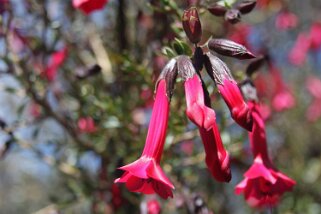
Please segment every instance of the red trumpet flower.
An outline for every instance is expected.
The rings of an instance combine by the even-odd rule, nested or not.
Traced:
[[[249,131],[249,136],[252,152],[255,159],[253,164],[250,168],[244,175],[245,179],[236,186],[235,191],[236,194],[244,194],[245,199],[250,206],[259,208],[264,207],[271,207],[276,205],[279,201],[281,196],[287,191],[291,191],[296,182],[277,170],[273,165],[268,155],[264,122],[261,115],[259,111],[259,105],[255,101],[251,101],[247,103],[249,107],[252,111],[253,123],[253,129],[251,133]]]
[[[199,128],[199,130],[205,150],[206,158],[206,163],[209,170],[215,179],[221,182],[229,182],[231,179],[230,161],[229,156],[223,145],[220,135],[219,130],[215,121],[216,119],[214,110],[210,108],[210,103],[205,103],[204,92],[201,80],[196,73],[192,78],[188,78],[185,82],[185,86],[187,107],[187,114],[190,120],[196,124]]]
[[[158,84],[156,94],[155,102],[147,136],[146,143],[142,155],[139,159],[132,163],[119,168],[126,172],[119,178],[115,180],[115,183],[126,183],[126,187],[133,192],[140,192],[146,194],[151,194],[156,193],[165,199],[169,197],[173,197],[172,190],[174,187],[165,174],[159,165],[165,141],[169,110],[169,99],[166,94],[166,83],[164,79],[161,79]]]
[[[208,168],[213,176],[217,181],[224,182],[229,182],[231,179],[230,160],[228,152],[225,149],[222,142],[218,127],[217,128],[216,122],[212,127],[212,129],[207,131],[207,130],[203,128],[199,128],[199,130],[205,150],[206,158],[205,160]]]
[[[187,108],[186,113],[189,119],[198,126],[203,128],[207,130],[211,129],[212,127],[215,123],[215,114],[214,110],[208,107],[204,104],[204,94],[201,81],[197,74],[196,73],[193,77],[186,80],[184,86],[185,84],[185,88],[186,98]]]
[[[226,78],[225,80],[224,78],[223,84],[218,84],[218,88],[224,100],[228,106],[230,110],[232,118],[241,126],[249,131],[251,131],[253,122],[252,121],[251,112],[250,112],[248,107],[243,98],[239,88],[238,88],[237,84],[234,80],[230,80]]]

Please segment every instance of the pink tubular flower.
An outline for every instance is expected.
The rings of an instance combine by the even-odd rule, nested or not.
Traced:
[[[55,80],[57,73],[57,72],[59,68],[62,64],[64,61],[66,57],[67,52],[67,48],[64,48],[52,54],[50,57],[48,65],[45,70],[44,72],[44,76],[51,82],[51,81]]]
[[[232,118],[241,126],[249,131],[253,130],[252,129],[252,121],[251,114],[248,107],[243,98],[240,90],[236,82],[233,78],[229,69],[225,63],[217,57],[212,54],[209,51],[206,55],[204,64],[207,72],[216,84],[220,93],[228,107],[231,113]]]
[[[271,161],[268,156],[266,139],[265,128],[264,122],[260,114],[259,109],[259,105],[253,101],[248,102],[249,107],[252,111],[253,121],[253,129],[251,133],[249,133],[249,138],[253,155],[255,157],[253,165],[250,168],[244,175],[245,179],[236,186],[235,191],[236,194],[244,194],[245,199],[250,206],[259,208],[266,207],[271,207],[276,205],[279,201],[282,195],[287,191],[291,191],[296,182],[277,170],[273,165]]]
[[[189,119],[198,126],[201,127],[205,128],[207,130],[211,129],[211,128],[215,123],[215,114],[214,110],[208,107],[204,104],[204,94],[201,81],[197,74],[196,73],[193,77],[186,80],[184,85],[185,87],[186,98],[187,108],[186,113]]]
[[[276,28],[280,29],[281,30],[285,30],[293,28],[297,26],[298,20],[296,15],[292,13],[287,11],[283,11],[276,17],[276,21],[275,24]]]
[[[94,122],[93,118],[89,117],[83,117],[78,120],[78,128],[80,132],[85,133],[92,133],[96,131],[97,129]]]
[[[165,174],[159,165],[165,141],[169,110],[169,99],[166,95],[166,83],[164,79],[161,79],[158,84],[157,88],[155,101],[146,141],[143,152],[140,158],[134,162],[119,168],[126,172],[119,178],[115,180],[115,183],[126,183],[126,187],[133,192],[140,192],[146,194],[151,194],[156,193],[165,199],[169,197],[173,197],[172,190],[174,187]]]
[[[199,130],[204,146],[206,157],[205,161],[206,161],[207,166],[213,176],[217,181],[224,182],[229,182],[231,179],[230,160],[228,152],[225,149],[223,145],[217,125],[214,123],[211,130],[207,130],[203,128],[200,127]]]
[[[251,112],[250,112],[248,107],[243,98],[239,88],[238,88],[237,84],[234,80],[230,80],[226,78],[223,80],[223,84],[218,84],[218,87],[219,91],[230,110],[232,118],[241,126],[249,131],[253,130],[252,129],[252,123]]]
[[[108,2],[108,0],[73,0],[73,7],[79,9],[84,13],[87,15],[96,10],[99,10],[103,8]]]

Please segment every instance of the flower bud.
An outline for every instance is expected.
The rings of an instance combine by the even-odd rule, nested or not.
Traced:
[[[199,42],[200,42],[202,34],[201,22],[200,21],[197,9],[194,7],[184,11],[182,19],[182,22],[183,28],[187,36],[191,42],[195,44]]]
[[[237,6],[237,8],[240,12],[242,14],[246,14],[252,11],[256,5],[256,0],[246,0],[242,2]]]
[[[222,39],[211,39],[208,44],[209,49],[218,53],[225,56],[233,57],[239,59],[248,59],[255,58],[255,57],[247,48],[240,44],[234,42],[230,40]]]
[[[215,16],[224,16],[227,11],[227,8],[218,4],[215,4],[217,3],[211,5],[207,8],[209,12]]]
[[[239,22],[241,19],[241,14],[239,10],[233,9],[228,10],[225,14],[225,20],[231,23],[231,24],[235,24]]]

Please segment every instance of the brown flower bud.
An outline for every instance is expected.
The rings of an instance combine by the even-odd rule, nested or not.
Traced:
[[[197,9],[195,7],[191,7],[190,9],[184,11],[182,19],[182,22],[183,28],[187,36],[192,43],[196,44],[196,43],[200,42],[202,34],[201,22],[200,21]]]
[[[230,40],[222,39],[211,39],[208,44],[209,49],[218,53],[222,55],[236,58],[241,59],[248,59],[255,58],[255,57],[247,48],[240,44],[234,42]]]
[[[256,5],[256,0],[246,0],[242,2],[237,6],[237,8],[240,12],[242,14],[246,14],[252,11]]]
[[[228,10],[225,14],[225,20],[231,23],[232,24],[238,23],[241,19],[241,14],[239,10],[233,9]]]
[[[211,5],[207,8],[210,13],[216,16],[224,16],[227,11],[227,8],[218,4],[215,3]]]

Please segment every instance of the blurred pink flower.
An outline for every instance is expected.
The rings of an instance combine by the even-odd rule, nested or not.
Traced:
[[[183,153],[189,156],[192,155],[194,148],[194,142],[190,140],[186,141],[184,141],[180,144],[180,148]]]
[[[55,52],[50,56],[48,64],[45,69],[43,74],[47,79],[49,82],[54,81],[57,75],[57,72],[59,68],[63,63],[66,57],[67,53],[67,49],[66,47],[62,49],[56,52]]]
[[[157,200],[153,199],[151,201],[150,199],[147,203],[147,214],[160,214],[161,212],[161,208],[160,204]]]
[[[248,38],[251,32],[251,26],[246,24],[237,24],[239,25],[235,25],[231,26],[231,32],[228,37],[231,40],[235,42],[245,46],[246,48],[251,49],[250,44],[249,46]]]
[[[80,132],[85,133],[92,133],[97,131],[97,129],[95,125],[94,120],[90,117],[83,117],[78,120],[78,128]]]
[[[287,191],[291,191],[296,182],[277,170],[273,165],[268,155],[265,129],[265,125],[259,110],[259,104],[254,101],[249,101],[248,104],[249,108],[252,110],[253,122],[253,128],[252,132],[249,132],[249,137],[251,148],[254,158],[254,162],[248,171],[244,175],[245,179],[238,184],[235,188],[235,193],[239,194],[243,193],[246,201],[250,206],[259,208],[266,207],[271,207],[277,205],[282,195]]]
[[[79,9],[84,13],[87,15],[96,10],[99,10],[103,8],[108,2],[108,0],[73,0],[73,2],[72,3],[74,8]]]
[[[272,102],[272,105],[275,111],[283,111],[291,108],[295,106],[295,100],[292,93],[288,90],[284,89],[279,91],[274,95]]]
[[[317,121],[321,116],[321,80],[316,77],[312,76],[311,76],[309,77],[308,77],[305,84],[308,91],[312,96],[313,98],[312,102],[309,106],[306,113],[306,117],[308,121],[313,122]]]
[[[303,64],[305,61],[311,44],[310,37],[304,33],[300,33],[293,47],[290,52],[288,57],[290,62],[294,65],[299,66],[303,65]]]
[[[296,104],[295,99],[291,91],[285,84],[281,76],[281,74],[279,70],[275,67],[274,66],[270,66],[270,73],[272,77],[273,81],[275,85],[274,86],[272,98],[272,107],[273,107],[275,111],[282,111],[293,108]]]
[[[308,89],[308,91],[313,97],[317,99],[321,99],[321,80],[314,76],[309,76],[307,79],[305,84],[307,89]]]
[[[258,7],[262,9],[264,9],[268,7],[271,1],[272,0],[257,0],[257,7]]]
[[[310,40],[310,45],[312,49],[318,49],[321,45],[321,23],[317,23],[317,22],[315,23],[311,26],[309,34]]]
[[[30,110],[29,110],[31,115],[35,118],[38,118],[41,114],[41,106],[38,104],[34,102],[31,102],[30,106]]]
[[[147,88],[144,89],[143,88],[140,94],[140,97],[144,103],[143,102],[143,107],[147,107],[145,108],[152,107],[153,105],[153,91],[151,89]]]
[[[258,72],[257,76],[254,81],[256,88],[256,92],[257,90],[258,97],[262,98],[265,97],[269,97],[271,94],[271,89],[269,84],[267,83],[273,81],[271,80],[271,76],[268,72],[268,74],[263,74],[262,72]]]
[[[194,73],[194,76],[190,78],[187,79],[184,84],[185,88],[186,100],[187,106],[186,113],[189,119],[198,126],[203,128],[207,130],[211,129],[215,122],[215,114],[214,110],[206,106],[204,102],[204,94],[201,81],[198,75]]]
[[[218,84],[218,89],[221,95],[228,106],[230,110],[232,118],[241,126],[249,131],[253,130],[252,129],[252,121],[251,114],[247,105],[244,100],[236,82],[227,78],[223,79],[223,84]]]
[[[280,29],[281,30],[285,30],[289,29],[294,28],[296,27],[298,23],[298,19],[296,15],[295,14],[288,11],[281,11],[276,18],[276,23],[275,21],[276,28]]]
[[[119,168],[126,172],[119,178],[115,180],[115,183],[125,183],[129,191],[136,192],[140,192],[146,194],[151,194],[156,193],[165,199],[169,197],[173,197],[172,190],[174,187],[163,171],[160,166],[160,162],[165,141],[169,110],[169,99],[166,94],[166,83],[164,79],[161,79],[158,84],[157,88],[155,101],[146,141],[142,155],[139,159],[132,163]]]
[[[311,104],[309,106],[306,113],[306,117],[309,122],[314,122],[318,120],[319,118],[320,120],[321,114],[321,99],[316,99],[314,100],[313,100]]]

